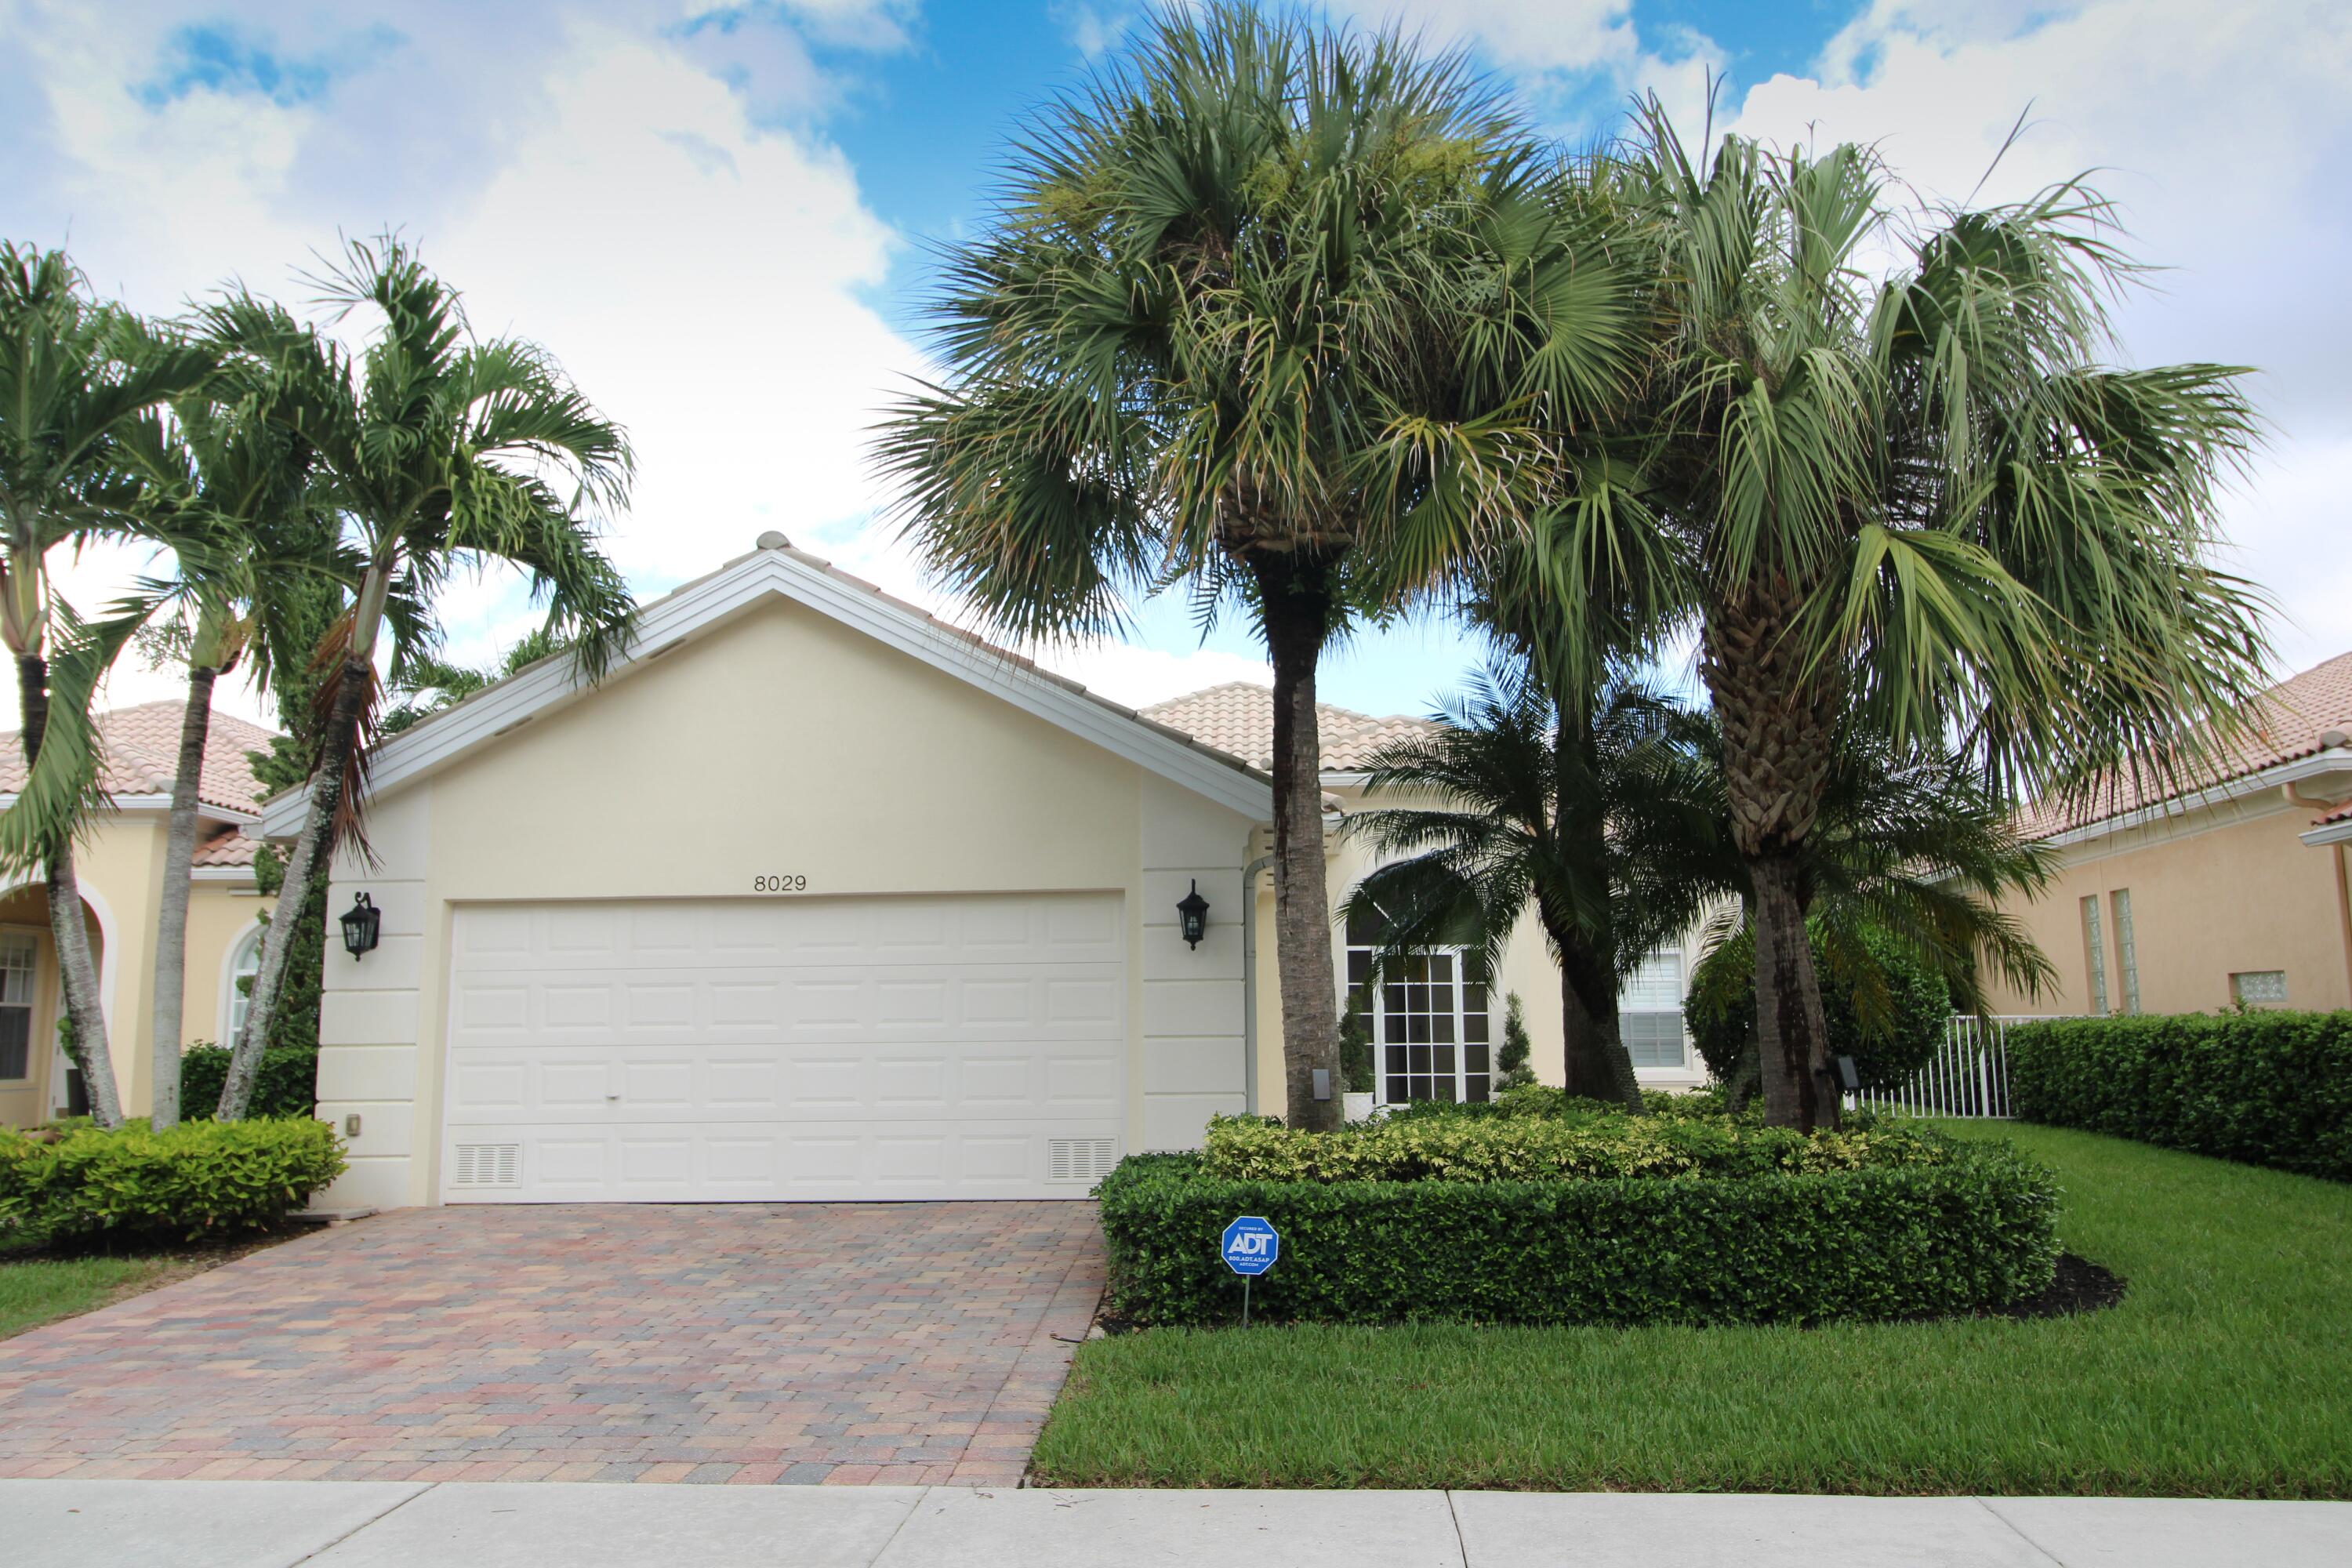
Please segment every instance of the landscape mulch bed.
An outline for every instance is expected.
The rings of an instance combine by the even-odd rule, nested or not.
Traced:
[[[2059,1317],[2109,1309],[2121,1302],[2128,1281],[2105,1268],[2071,1253],[2061,1253],[2053,1284],[2042,1291],[2005,1307],[1982,1309],[1975,1316],[2027,1320]]]

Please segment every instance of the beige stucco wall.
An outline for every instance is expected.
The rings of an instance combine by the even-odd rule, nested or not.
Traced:
[[[2297,836],[2311,826],[2312,809],[2273,793],[2169,818],[2065,848],[2063,868],[2042,898],[2011,905],[2058,972],[2055,990],[2032,998],[2003,986],[1994,994],[1997,1012],[2064,1016],[2091,1010],[2081,899],[2098,897],[2110,1010],[2123,1010],[2112,896],[2118,888],[2130,890],[2141,1012],[2152,1014],[2210,1011],[2231,1005],[2231,975],[2235,972],[2284,970],[2290,1007],[2327,1009],[2352,1006],[2352,943],[2347,943],[2336,849],[2305,846]]]
[[[1531,911],[1513,932],[1490,991],[1494,1045],[1499,1049],[1505,996],[1519,995],[1531,1044],[1531,1063],[1539,1081],[1559,1086],[1564,1079],[1560,981],[1540,927]],[[1279,988],[1275,953],[1275,900],[1269,870],[1257,876],[1256,966],[1257,1109],[1265,1113],[1280,1114],[1285,1105]],[[1327,836],[1327,889],[1333,914],[1333,958],[1335,981],[1345,985],[1347,941],[1338,910],[1358,884],[1384,859],[1363,837],[1343,827]],[[1343,817],[1370,810],[1425,805],[1431,802],[1402,792],[1370,799],[1360,788],[1345,786],[1326,791],[1339,801]],[[1644,1086],[1685,1088],[1705,1081],[1705,1069],[1693,1055],[1685,1069],[1642,1068],[1637,1075]],[[1701,954],[1696,931],[1681,943],[1685,977]]]
[[[231,951],[276,900],[257,895],[249,880],[233,883],[206,879],[193,884],[188,911],[186,969],[184,982],[182,1030],[184,1044],[203,1041],[226,1045],[228,965]]]
[[[755,874],[804,874],[810,898],[903,893],[1109,889],[1123,894],[1129,929],[1127,1148],[1171,1147],[1195,1141],[1207,1113],[1241,1108],[1239,991],[1214,982],[1238,968],[1238,941],[1186,949],[1173,932],[1173,905],[1190,881],[1235,889],[1251,823],[1091,743],[806,607],[771,595],[677,649],[618,672],[600,689],[376,799],[370,824],[381,871],[339,864],[331,908],[366,889],[383,913],[379,950],[358,962],[331,945],[321,1029],[320,1114],[339,1123],[359,1113],[350,1173],[321,1201],[331,1207],[436,1202],[443,1029],[453,908],[469,900],[752,897]]]

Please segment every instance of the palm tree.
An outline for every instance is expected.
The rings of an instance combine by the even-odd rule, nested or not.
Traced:
[[[283,885],[296,900],[334,843],[366,853],[359,818],[364,755],[378,687],[377,647],[387,621],[394,632],[394,662],[429,641],[425,605],[452,571],[501,561],[528,570],[551,626],[569,633],[583,674],[598,677],[630,635],[635,605],[618,572],[598,550],[587,510],[624,504],[633,468],[624,432],[596,412],[540,346],[513,339],[472,340],[457,293],[431,273],[403,241],[350,244],[341,261],[316,281],[337,318],[365,306],[382,318],[357,354],[240,289],[202,313],[229,366],[268,385],[263,412],[310,454],[329,509],[358,565],[351,600],[317,654],[328,673],[320,697],[328,715],[303,826],[289,854]],[[232,1121],[245,1114],[286,968],[293,921],[270,924],[217,1113]]]
[[[2260,680],[2266,652],[2259,595],[2214,567],[2217,480],[2244,458],[2257,426],[2231,366],[2116,367],[2104,305],[2134,271],[2111,237],[2109,205],[2078,182],[2021,203],[1975,209],[1897,207],[1875,154],[1860,147],[1774,153],[1731,136],[1704,170],[1687,155],[1654,101],[1625,158],[1624,184],[1654,259],[1657,339],[1642,404],[1615,449],[1640,504],[1573,518],[1572,557],[1599,562],[1629,528],[1644,533],[1643,560],[1672,559],[1668,598],[1698,636],[1699,663],[1723,730],[1723,773],[1732,838],[1754,900],[1758,1012],[1768,1120],[1807,1129],[1834,1122],[1820,994],[1804,936],[1807,868],[1847,725],[1900,748],[1932,748],[1950,738],[2001,800],[2061,789],[2108,764],[2176,772],[2195,766],[2201,743],[2226,743]],[[1868,258],[1891,250],[1898,264],[1874,271]]]
[[[948,291],[936,309],[948,380],[901,403],[877,442],[927,564],[997,630],[1024,639],[1116,630],[1132,595],[1186,584],[1204,610],[1236,602],[1255,617],[1274,668],[1275,883],[1288,1117],[1301,1126],[1335,1125],[1339,1102],[1312,1096],[1316,1070],[1339,1071],[1314,689],[1321,650],[1354,612],[1433,587],[1486,533],[1514,525],[1520,477],[1541,453],[1541,422],[1614,399],[1633,321],[1583,309],[1577,265],[1602,268],[1546,210],[1524,132],[1457,54],[1425,56],[1394,31],[1365,35],[1225,4],[1155,13],[1137,50],[1037,116],[1015,142],[999,216],[984,235],[947,253]]]
[[[224,385],[206,395],[175,401],[168,417],[151,420],[125,449],[150,483],[142,530],[174,553],[175,575],[152,586],[158,615],[142,637],[155,654],[186,665],[188,685],[167,830],[149,1046],[152,1066],[152,1124],[161,1130],[179,1121],[186,925],[202,773],[215,683],[250,654],[262,689],[278,663],[269,638],[283,618],[273,607],[304,576],[331,578],[349,564],[336,559],[334,528],[315,508],[309,450],[263,415],[253,397]]]
[[[377,728],[385,737],[402,731],[425,718],[464,700],[541,660],[570,650],[566,638],[541,626],[522,637],[490,667],[479,668],[451,664],[436,656],[423,653],[410,658],[390,684],[391,693],[403,699],[400,705],[385,712]]]
[[[121,311],[91,300],[84,279],[64,254],[0,241],[0,637],[16,660],[28,780],[0,826],[0,861],[41,868],[69,1028],[95,1120],[106,1127],[120,1123],[122,1112],[74,861],[73,834],[100,796],[99,752],[89,709],[99,679],[137,624],[135,614],[88,627],[53,592],[47,559],[56,548],[131,530],[140,486],[122,460],[121,446],[136,424],[160,404],[202,383],[210,367],[194,349],[148,336]]]
[[[1632,1060],[1620,1032],[1617,1005],[1622,976],[1650,951],[1687,926],[1699,910],[1702,890],[1653,879],[1631,851],[1639,842],[1626,824],[1647,808],[1636,760],[1663,735],[1675,710],[1641,679],[1622,669],[1589,700],[1563,712],[1525,664],[1500,663],[1438,708],[1434,731],[1385,745],[1368,761],[1367,798],[1410,794],[1423,803],[1363,811],[1348,825],[1377,852],[1403,856],[1368,875],[1350,896],[1345,912],[1382,932],[1381,968],[1417,948],[1461,944],[1492,974],[1510,937],[1532,910],[1561,974],[1563,1080],[1569,1092],[1643,1108]]]

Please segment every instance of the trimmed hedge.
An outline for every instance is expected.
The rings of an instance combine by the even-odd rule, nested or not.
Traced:
[[[109,1131],[85,1122],[24,1132],[0,1131],[0,1252],[106,1236],[181,1239],[269,1226],[302,1205],[345,1169],[342,1146],[331,1128],[318,1121],[285,1119],[223,1123],[194,1121],[159,1133],[140,1120]]]
[[[2024,1120],[2107,1133],[2176,1149],[2338,1180],[2352,1180],[2352,1013],[2265,1011],[2219,1015],[2150,1016],[2052,1020],[2012,1026],[2006,1039],[2013,1113]]]
[[[1940,1163],[1812,1173],[1488,1182],[1232,1180],[1209,1174],[1201,1153],[1139,1155],[1126,1159],[1097,1189],[1109,1258],[1108,1311],[1136,1326],[1232,1323],[1240,1294],[1218,1251],[1223,1226],[1241,1214],[1265,1216],[1282,1235],[1280,1261],[1253,1287],[1253,1314],[1273,1320],[1375,1323],[1423,1319],[1553,1324],[1809,1322],[1941,1315],[2006,1304],[2048,1287],[2055,1274],[2055,1178],[2005,1145],[1952,1142]]]
[[[1734,1121],[1728,1117],[1592,1115],[1402,1116],[1322,1133],[1294,1130],[1265,1117],[1220,1117],[1210,1121],[1202,1162],[1204,1174],[1231,1180],[1402,1181],[1430,1179],[1463,1182],[1712,1175],[1731,1176],[1941,1163],[1954,1152],[1950,1142],[1913,1124],[1887,1123],[1814,1135]]]
[[[318,1054],[315,1048],[267,1048],[261,1058],[250,1117],[310,1117],[315,1110]],[[218,1104],[231,1055],[229,1047],[201,1042],[190,1046],[182,1056],[181,1105],[183,1117],[211,1117]]]

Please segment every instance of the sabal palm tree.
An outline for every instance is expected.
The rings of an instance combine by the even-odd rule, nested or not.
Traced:
[[[1237,602],[1256,618],[1273,666],[1276,941],[1288,1116],[1300,1126],[1335,1124],[1339,1102],[1313,1098],[1315,1069],[1338,1070],[1314,689],[1321,650],[1351,614],[1438,584],[1483,533],[1514,522],[1521,473],[1538,465],[1542,417],[1568,420],[1618,395],[1633,320],[1585,308],[1586,237],[1552,223],[1519,125],[1456,54],[1425,55],[1395,32],[1356,33],[1228,4],[1156,12],[1135,51],[1033,120],[1015,142],[998,218],[981,237],[950,250],[938,341],[949,378],[895,409],[877,447],[925,561],[996,629],[1024,639],[1116,630],[1132,596],[1185,584],[1206,609]]]
[[[388,621],[395,632],[394,658],[425,644],[426,605],[453,571],[502,562],[526,570],[551,626],[567,632],[583,674],[597,677],[629,637],[635,605],[620,574],[596,546],[593,510],[624,505],[633,468],[625,435],[583,397],[544,348],[516,339],[473,340],[457,292],[426,269],[411,247],[392,237],[353,245],[318,284],[336,317],[365,308],[379,319],[356,355],[275,307],[239,290],[207,307],[202,316],[231,369],[268,389],[260,405],[269,419],[310,451],[328,509],[358,566],[352,598],[317,656],[329,671],[320,696],[328,713],[303,826],[288,856],[284,884],[293,900],[337,842],[365,851],[358,828],[364,748],[378,687],[377,647]],[[231,1121],[245,1114],[285,973],[292,921],[270,925],[225,1083],[219,1116]]]
[[[1402,856],[1366,877],[1349,899],[1346,914],[1382,932],[1382,963],[1429,945],[1463,945],[1492,974],[1509,939],[1532,911],[1561,974],[1563,1080],[1570,1092],[1642,1107],[1633,1063],[1621,1034],[1617,1005],[1622,976],[1649,952],[1689,925],[1712,889],[1656,878],[1637,854],[1645,833],[1632,826],[1654,809],[1640,758],[1665,734],[1675,710],[1648,684],[1624,669],[1565,713],[1524,663],[1501,663],[1439,707],[1435,730],[1383,746],[1368,761],[1367,800],[1403,794],[1422,803],[1365,810],[1349,826],[1377,852]]]
[[[2021,203],[1970,210],[1898,207],[1879,159],[1863,147],[1775,153],[1732,136],[1702,168],[1652,103],[1624,165],[1654,260],[1657,338],[1646,394],[1621,449],[1641,504],[1607,512],[1612,529],[1641,520],[1650,552],[1678,564],[1649,584],[1697,633],[1701,668],[1724,731],[1723,772],[1733,840],[1754,895],[1759,1030],[1768,1119],[1804,1129],[1834,1122],[1819,990],[1804,936],[1808,848],[1822,819],[1843,725],[1906,747],[1956,743],[2002,799],[2061,788],[2104,764],[2189,768],[2200,735],[2227,738],[2261,680],[2266,650],[2258,595],[2214,567],[2217,483],[2255,439],[2256,423],[2231,366],[2117,367],[2103,305],[2133,268],[2114,244],[2108,204],[2077,182]],[[1607,560],[1590,517],[1576,559]]]
[[[1937,746],[1906,746],[1851,724],[1838,732],[1813,830],[1802,846],[1798,892],[1843,984],[1857,994],[1856,1014],[1867,1018],[1885,987],[1865,937],[1879,932],[1938,973],[1960,1012],[1985,1012],[1990,978],[2027,995],[2038,994],[2055,973],[2022,924],[2002,907],[2013,895],[2039,896],[2059,867],[2055,849],[2022,836],[2015,812],[1968,762]],[[1727,911],[1713,934],[1718,942],[1739,934],[1750,922],[1755,893],[1731,818],[1720,724],[1710,710],[1677,713],[1657,742],[1634,756],[1627,789],[1649,804],[1630,820],[1628,851],[1653,879],[1684,887]]]
[[[142,637],[155,653],[186,667],[187,690],[167,828],[149,1046],[152,1066],[151,1122],[160,1130],[178,1121],[187,912],[198,821],[199,792],[215,684],[249,658],[262,690],[278,658],[270,638],[285,618],[273,605],[305,577],[333,579],[354,567],[318,505],[309,448],[263,414],[253,389],[219,384],[204,395],[178,400],[125,447],[151,485],[141,515],[150,537],[173,551],[173,576],[150,584],[155,613]]]
[[[56,595],[48,569],[53,550],[129,531],[141,487],[121,457],[121,445],[138,421],[162,403],[203,383],[210,365],[201,352],[145,334],[121,310],[97,302],[65,253],[0,242],[0,634],[16,663],[28,780],[0,826],[0,855],[12,868],[39,866],[45,886],[65,1005],[93,1116],[102,1126],[120,1123],[121,1108],[74,862],[73,832],[100,797],[100,754],[89,710],[98,680],[137,623],[132,616],[87,627]]]

